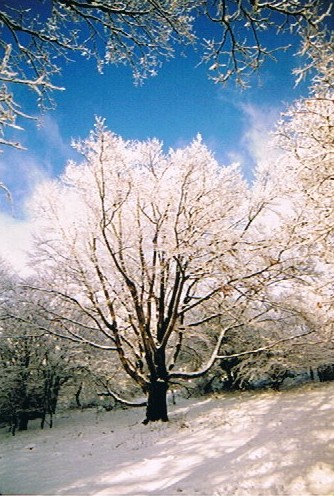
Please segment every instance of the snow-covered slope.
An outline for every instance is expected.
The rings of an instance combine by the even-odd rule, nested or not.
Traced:
[[[33,495],[137,495],[159,494],[165,496],[174,494],[227,496],[238,495],[252,496],[269,495],[334,495],[334,383],[309,385],[301,389],[279,392],[225,394],[220,396],[187,401],[181,399],[176,406],[170,405],[170,422],[145,426],[140,423],[144,416],[143,409],[121,410],[110,412],[83,411],[58,414],[55,423],[55,428],[42,431],[33,422],[29,431],[20,433],[13,437],[2,428],[0,434],[0,490],[2,494]]]

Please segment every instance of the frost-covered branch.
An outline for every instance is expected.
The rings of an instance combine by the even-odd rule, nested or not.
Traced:
[[[250,75],[260,67],[266,59],[273,58],[278,50],[289,48],[279,43],[281,34],[292,33],[297,40],[303,40],[301,54],[310,53],[311,58],[307,65],[296,73],[299,79],[317,64],[316,52],[319,38],[328,40],[326,23],[331,11],[323,9],[321,0],[254,1],[240,0],[227,1],[178,0],[159,2],[152,0],[130,0],[125,3],[101,0],[90,1],[78,0],[48,0],[44,2],[35,2],[31,8],[17,6],[8,0],[4,0],[0,14],[0,80],[2,84],[0,91],[0,143],[17,147],[22,146],[8,137],[10,128],[20,128],[17,121],[27,117],[15,92],[15,86],[20,86],[36,93],[37,105],[42,111],[55,106],[53,92],[64,88],[57,83],[64,63],[75,59],[80,55],[88,59],[95,58],[100,73],[107,64],[128,65],[132,70],[135,82],[140,83],[146,78],[156,74],[162,63],[175,55],[177,45],[193,45],[200,54],[201,61],[208,64],[211,77],[215,82],[223,83],[232,78],[236,79],[239,84],[246,86]],[[271,31],[273,39],[278,40],[277,46],[268,49],[264,40],[267,29]],[[194,26],[200,20],[205,32],[214,32],[213,37],[206,39]]]

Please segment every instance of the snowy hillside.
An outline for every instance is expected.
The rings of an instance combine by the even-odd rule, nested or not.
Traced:
[[[112,412],[76,411],[57,414],[54,429],[38,430],[38,424],[32,423],[30,429],[13,437],[3,428],[0,432],[0,490],[2,494],[33,495],[137,495],[159,494],[165,496],[174,494],[227,496],[238,495],[252,496],[269,495],[334,495],[334,383],[306,385],[303,389],[275,392],[227,394],[194,400],[180,400],[176,406],[170,405],[170,422],[145,425],[140,424],[145,415],[143,409],[119,410]]]

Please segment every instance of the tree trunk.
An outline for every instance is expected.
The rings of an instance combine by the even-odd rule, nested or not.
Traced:
[[[80,396],[83,386],[83,382],[81,382],[78,389],[77,390],[75,394],[76,404],[78,408],[81,408],[82,405],[80,401]]]
[[[41,429],[44,429],[44,427],[46,419],[46,412],[47,414],[46,410],[42,410],[44,411],[41,414]]]
[[[54,379],[52,387],[50,388],[49,395],[49,412],[47,413],[54,414],[55,414],[61,385],[60,381],[60,377],[56,376]]]
[[[148,394],[148,399],[146,411],[146,418],[143,423],[146,424],[149,422],[157,421],[160,420],[164,422],[168,421],[167,404],[167,400],[168,382],[161,379],[154,381],[149,385]]]
[[[19,414],[18,429],[20,431],[24,431],[28,429],[29,416],[27,412],[23,412]]]

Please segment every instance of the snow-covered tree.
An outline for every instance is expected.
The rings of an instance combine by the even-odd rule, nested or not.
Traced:
[[[226,376],[225,382],[227,387],[237,388],[268,384],[277,389],[285,378],[298,376],[311,377],[318,369],[322,369],[334,363],[334,341],[327,336],[328,320],[325,305],[321,303],[322,299],[315,292],[311,281],[305,282],[304,286],[294,284],[290,281],[290,288],[277,298],[277,305],[274,313],[266,313],[266,319],[259,320],[256,328],[248,328],[231,333],[222,343],[221,352],[231,357],[221,361],[221,367]],[[268,342],[274,341],[278,344],[273,347],[268,347]],[[254,349],[254,354],[248,351]],[[304,277],[302,272],[299,277]]]
[[[250,74],[257,70],[267,58],[272,58],[277,50],[283,46],[279,36],[292,33],[303,40],[303,53],[316,45],[318,36],[326,36],[326,21],[330,11],[325,9],[321,0],[228,1],[176,0],[128,0],[124,3],[111,0],[49,0],[42,2],[33,2],[28,6],[23,2],[4,0],[1,5],[0,20],[0,82],[0,143],[18,147],[21,145],[7,138],[7,128],[18,128],[17,118],[28,117],[14,90],[17,86],[25,87],[36,92],[38,105],[43,109],[53,107],[52,91],[62,89],[59,77],[63,60],[68,61],[80,55],[86,58],[96,58],[99,70],[108,64],[126,64],[131,67],[136,81],[156,73],[163,60],[171,58],[175,53],[175,46],[191,44],[200,52],[201,60],[209,64],[213,81],[223,82],[235,76],[239,83],[244,84]],[[211,38],[203,37],[194,26],[197,21],[214,33]],[[267,48],[266,38],[268,29],[277,43],[274,48]]]
[[[69,350],[60,339],[41,331],[36,325],[37,313],[41,313],[41,304],[37,301],[36,294],[32,294],[26,299],[27,294],[20,289],[18,278],[2,263],[0,269],[1,276],[0,291],[0,423],[11,423],[13,435],[16,429],[27,430],[29,420],[40,417],[42,429],[48,416],[50,428],[52,424],[52,417],[55,412],[60,392],[69,381],[73,384],[84,369],[82,362],[78,363],[76,356],[83,351],[73,348]]]
[[[296,343],[285,343],[279,354],[271,354],[271,364],[278,358],[285,367],[300,368],[307,365],[316,367],[334,363],[333,344],[333,285],[334,263],[333,255],[334,229],[334,104],[333,81],[333,46],[323,39],[320,44],[314,44],[310,53],[316,63],[316,70],[308,97],[296,101],[283,115],[272,138],[271,147],[276,150],[273,154],[274,160],[258,164],[255,175],[256,179],[252,189],[255,201],[267,205],[263,219],[267,224],[272,235],[275,229],[282,234],[276,238],[276,247],[280,244],[295,260],[296,277],[288,282],[277,295],[278,299],[284,299],[292,309],[299,326],[313,327],[316,332],[309,341],[301,340],[299,348]],[[249,376],[250,372],[245,361],[243,373]],[[253,366],[254,371],[262,369],[259,362]],[[247,358],[249,366],[251,358]]]
[[[147,420],[167,419],[166,396],[168,384],[184,341],[194,333],[193,329],[221,316],[221,290],[233,271],[233,250],[236,226],[243,220],[243,209],[246,187],[236,167],[223,168],[219,166],[198,138],[189,147],[164,154],[160,143],[155,140],[146,143],[127,142],[104,129],[101,121],[87,140],[76,145],[86,159],[82,164],[69,164],[61,180],[41,186],[36,195],[35,208],[39,221],[40,237],[38,260],[50,273],[42,278],[52,281],[46,288],[57,302],[54,320],[58,325],[58,332],[76,341],[87,342],[97,347],[117,352],[125,370],[149,396]],[[220,276],[222,264],[226,267],[224,274]]]
[[[281,287],[285,281],[295,277],[296,261],[275,237],[265,236],[257,218],[266,206],[266,202],[250,204],[248,190],[236,165],[225,167],[219,165],[199,137],[185,148],[164,153],[161,144],[155,140],[146,142],[126,141],[106,130],[100,119],[89,138],[75,145],[85,158],[81,164],[70,163],[59,181],[46,182],[38,188],[32,206],[36,216],[36,250],[34,264],[40,271],[39,290],[50,297],[47,320],[38,325],[70,340],[117,353],[125,372],[148,394],[147,421],[167,419],[166,394],[171,381],[199,377],[208,371],[218,357],[222,340],[233,329],[261,321],[276,303],[275,287]]]
[[[0,337],[0,369],[1,373],[0,386],[0,422],[11,423],[13,435],[16,429],[27,430],[29,420],[36,418],[41,418],[41,427],[43,428],[48,415],[50,428],[52,424],[52,417],[55,412],[60,389],[70,377],[68,371],[65,366],[66,362],[60,351],[55,345],[51,338],[30,335],[23,330],[19,333],[18,325],[13,323],[9,326],[7,321],[7,325],[2,327],[6,335]]]
[[[309,237],[312,224],[312,236],[314,241],[326,240],[328,248],[332,245],[334,224],[334,201],[333,197],[334,171],[334,91],[325,94],[321,93],[312,95],[295,103],[285,115],[284,119],[278,127],[279,145],[285,151],[284,160],[290,176],[293,180],[291,191],[295,197],[300,194],[300,205],[303,205],[306,230],[305,237]]]
[[[333,58],[334,50],[325,45],[323,53],[319,54],[318,65],[318,70],[314,78],[309,97],[300,100],[290,107],[283,117],[277,128],[275,143],[283,152],[281,160],[281,169],[290,182],[289,191],[295,206],[295,212],[298,217],[298,226],[295,233],[296,237],[296,242],[302,249],[305,257],[312,261],[316,268],[317,280],[314,285],[319,298],[319,304],[323,307],[328,319],[327,330],[333,325],[333,286],[334,260],[333,256],[334,240],[334,85]]]

